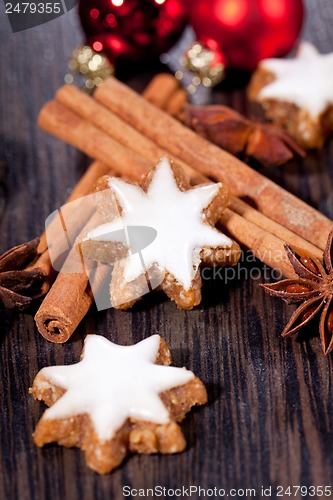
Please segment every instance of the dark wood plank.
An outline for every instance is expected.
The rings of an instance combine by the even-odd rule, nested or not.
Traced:
[[[332,389],[333,369],[332,356],[324,360],[317,335],[285,340],[278,335],[293,309],[267,297],[257,285],[263,280],[265,270],[259,262],[242,265],[240,274],[229,281],[224,271],[219,278],[212,275],[205,282],[205,297],[201,306],[190,312],[176,310],[175,306],[161,296],[147,298],[131,312],[110,310],[98,314],[92,310],[67,345],[52,345],[39,336],[31,314],[17,315],[1,313],[0,405],[1,409],[0,440],[0,498],[30,500],[70,498],[84,500],[122,497],[122,485],[129,485],[135,488],[151,488],[158,485],[172,488],[193,485],[224,488],[256,488],[259,497],[260,485],[330,485],[333,481],[333,393]],[[79,359],[84,337],[88,333],[99,333],[116,342],[129,345],[157,332],[170,344],[175,365],[191,368],[208,385],[209,405],[191,413],[183,425],[189,448],[178,456],[134,456],[108,477],[100,477],[85,467],[82,452],[53,446],[40,450],[33,445],[31,435],[44,407],[27,394],[38,369],[50,364],[72,363]],[[47,215],[63,203],[69,191],[84,170],[87,160],[79,153],[40,132],[36,124],[38,110],[63,82],[67,60],[72,49],[81,39],[75,11],[44,26],[12,35],[1,4],[0,44],[1,48],[0,71],[0,159],[8,162],[7,197],[6,209],[0,220],[0,253],[13,245],[34,237],[41,232]],[[310,154],[304,162],[297,161],[282,169],[264,173],[333,218],[333,170],[332,142],[322,152]],[[333,6],[330,0],[308,0],[310,14],[305,30],[305,37],[312,40],[324,51],[333,51]],[[248,109],[242,90],[231,91],[228,84],[216,92],[215,100],[231,104],[241,111]],[[246,279],[257,269],[257,279]],[[139,82],[143,82],[148,75],[140,75]]]

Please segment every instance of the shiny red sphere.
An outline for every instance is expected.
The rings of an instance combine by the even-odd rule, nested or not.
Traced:
[[[134,62],[148,61],[168,50],[176,43],[183,31],[188,21],[188,6],[186,0],[96,0],[92,1],[82,0],[79,3],[79,14],[86,37],[86,41],[98,52],[104,52],[113,64],[119,60],[136,61]]]
[[[190,14],[190,22],[196,34],[197,39],[205,44],[216,52],[217,60],[225,63],[226,67],[250,70],[255,69],[261,59],[273,57],[283,57],[292,49],[301,31],[304,15],[304,9],[302,0],[190,0],[189,4]]]

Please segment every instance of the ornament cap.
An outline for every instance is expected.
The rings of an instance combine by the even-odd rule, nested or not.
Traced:
[[[207,87],[213,87],[222,81],[225,76],[225,66],[221,61],[221,57],[214,51],[201,42],[195,41],[184,54],[181,60],[182,66],[194,73],[193,84],[198,87],[201,84]]]

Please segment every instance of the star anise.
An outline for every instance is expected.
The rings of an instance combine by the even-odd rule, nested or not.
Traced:
[[[22,310],[28,307],[34,297],[40,293],[45,277],[41,270],[31,267],[30,270],[28,266],[33,263],[37,256],[37,250],[39,237],[29,242],[15,247],[0,256],[0,301],[5,307],[10,309],[15,308]]]
[[[281,298],[288,303],[301,303],[282,332],[282,336],[290,336],[297,332],[304,327],[316,316],[320,315],[320,320],[319,327],[321,342],[325,356],[333,349],[333,230],[329,236],[323,256],[323,264],[315,257],[309,253],[301,249],[284,245],[289,259],[299,279],[286,279],[274,284],[262,285],[266,292],[273,296]]]
[[[291,160],[295,154],[304,157],[305,153],[293,140],[285,130],[275,125],[264,123],[249,119],[232,109],[223,105],[195,106],[187,105],[183,111],[183,118],[186,123],[204,137],[236,156],[250,157],[254,158],[257,162],[265,167],[279,166],[284,164]]]

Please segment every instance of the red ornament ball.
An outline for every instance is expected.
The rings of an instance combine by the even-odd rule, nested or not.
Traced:
[[[236,68],[248,70],[253,70],[262,59],[273,57],[283,57],[292,49],[300,33],[303,24],[304,12],[302,0],[191,0],[189,4],[190,12],[190,22],[195,32],[197,39],[215,52],[215,63],[224,63],[227,68]]]
[[[87,43],[92,46],[95,51],[105,53],[113,64],[120,60],[140,62],[147,61],[156,57],[168,50],[176,43],[183,31],[188,21],[187,0],[95,0],[91,2],[80,0],[79,5],[79,13],[82,25],[87,39]]]

